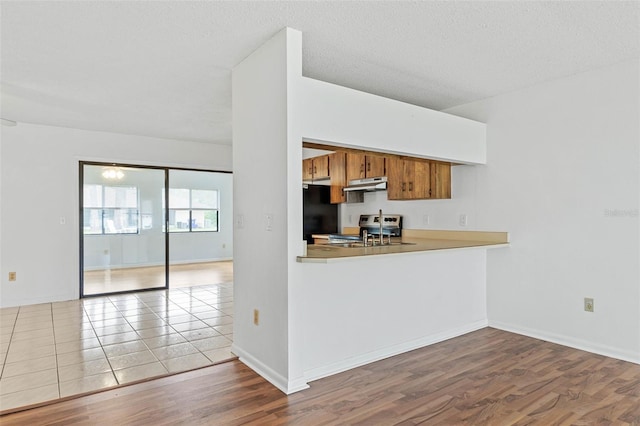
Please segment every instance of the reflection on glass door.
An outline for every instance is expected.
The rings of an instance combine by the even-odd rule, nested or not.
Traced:
[[[167,288],[166,259],[165,207],[164,203],[166,174],[164,169],[137,167],[120,167],[111,165],[86,163],[81,165],[82,171],[81,194],[82,218],[82,296],[157,288]]]
[[[169,169],[169,180],[168,224],[169,230],[169,280],[171,288],[188,287],[199,285],[218,284],[233,281],[232,257],[232,174],[203,171]]]

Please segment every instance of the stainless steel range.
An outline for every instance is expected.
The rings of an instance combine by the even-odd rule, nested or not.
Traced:
[[[340,245],[346,247],[361,247],[400,244],[405,244],[401,242],[392,242],[391,237],[400,237],[402,229],[402,215],[383,215],[381,210],[378,214],[361,215],[359,221],[359,235],[329,234],[328,239],[330,244]],[[387,237],[387,241],[385,242],[383,237]]]
[[[380,214],[375,214],[361,215],[359,220],[360,236],[362,236],[365,230],[371,237],[373,235],[378,236],[382,233],[383,236],[400,237],[402,228],[402,215],[394,215],[382,214],[382,220],[380,220]]]

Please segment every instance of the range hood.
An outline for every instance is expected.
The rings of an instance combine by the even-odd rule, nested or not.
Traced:
[[[352,180],[349,183],[344,189],[345,192],[356,191],[378,191],[387,189],[387,177],[377,177],[373,178],[368,178]]]

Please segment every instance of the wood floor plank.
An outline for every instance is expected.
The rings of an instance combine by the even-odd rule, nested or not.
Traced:
[[[164,425],[361,425],[589,425],[600,424],[623,425],[640,425],[640,365],[621,361],[489,328],[312,382],[311,388],[289,396],[283,394],[239,361],[232,362],[83,397],[4,416],[0,420],[1,425],[84,425],[91,424]]]

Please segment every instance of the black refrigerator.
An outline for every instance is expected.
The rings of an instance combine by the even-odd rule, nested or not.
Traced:
[[[308,187],[303,189],[303,237],[309,244],[313,244],[312,234],[332,234],[338,232],[338,204],[330,204],[330,187],[323,185],[308,185]]]

